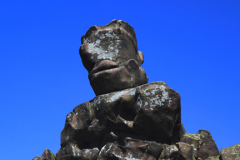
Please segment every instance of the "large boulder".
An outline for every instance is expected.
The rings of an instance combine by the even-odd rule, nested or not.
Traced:
[[[209,131],[201,129],[202,130],[199,130],[197,134],[191,134],[185,133],[181,139],[179,140],[182,142],[190,144],[193,148],[193,153],[195,158],[198,159],[206,159],[212,157],[212,158],[216,158],[216,156],[219,156],[219,151],[216,144],[211,135]]]
[[[195,158],[193,152],[193,146],[189,144],[181,142],[179,142],[176,144],[179,149],[179,154],[178,159],[190,160],[194,160]]]
[[[119,20],[120,21],[114,20],[108,24],[104,26],[94,26],[90,27],[86,34],[81,37],[82,44],[79,51],[83,64],[89,73],[89,77],[90,83],[96,95],[108,93],[138,86],[147,83],[148,79],[145,72],[141,66],[143,62],[143,55],[141,51],[138,51],[137,42],[134,30],[131,25],[123,21]]]
[[[211,135],[211,133],[209,131],[201,129],[202,130],[199,130],[197,134],[199,134],[201,139],[201,142],[198,153],[198,157],[203,158],[201,159],[205,159],[212,156],[217,156],[219,155],[219,151],[215,142]]]
[[[200,147],[201,141],[200,135],[198,134],[193,134],[185,133],[181,139],[180,141],[191,145],[193,148],[193,153],[196,158],[198,157],[198,151]]]
[[[240,144],[235,144],[237,145],[233,145],[233,146],[221,149],[220,153],[221,157],[222,160],[236,160],[240,159]]]
[[[77,156],[81,156],[85,154],[87,149],[95,155],[99,150],[105,151],[101,148],[105,146],[110,146],[110,144],[120,146],[120,148],[125,146],[125,141],[129,141],[129,139],[134,139],[135,142],[144,141],[149,141],[148,146],[151,140],[157,143],[164,143],[170,145],[180,141],[180,133],[181,119],[180,114],[181,110],[179,93],[170,88],[163,82],[155,82],[133,88],[101,95],[88,102],[81,104],[74,108],[73,112],[69,113],[66,120],[65,126],[61,134],[61,148],[57,155],[58,159],[71,159]],[[154,155],[157,156],[158,152]]]

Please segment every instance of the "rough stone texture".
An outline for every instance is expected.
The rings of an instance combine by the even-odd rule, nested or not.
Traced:
[[[214,140],[213,139],[209,131],[200,129],[197,134],[187,134],[189,133],[184,134],[180,141],[183,142],[190,144],[193,148],[193,153],[195,158],[198,159],[206,159],[209,157],[214,156],[218,156],[219,154],[219,152]]]
[[[45,149],[43,153],[40,157],[36,157],[31,160],[55,160],[55,156],[49,149]]]
[[[61,150],[58,152],[57,157],[74,157],[74,153],[78,153],[81,155],[83,149],[96,149],[102,150],[102,147],[110,143],[116,144],[117,146],[126,147],[124,142],[129,138],[144,141],[154,141],[157,143],[174,144],[180,140],[180,130],[181,122],[180,113],[181,109],[180,104],[180,97],[178,93],[170,88],[163,82],[155,82],[153,83],[147,84],[137,87],[98,96],[92,100],[75,107],[73,111],[67,115],[65,126],[61,134]]]
[[[159,158],[159,160],[163,160],[167,159],[169,160],[173,160],[177,159],[177,158],[179,154],[179,150],[176,145],[170,145],[164,144],[163,146],[163,150]]]
[[[193,148],[193,153],[196,158],[198,157],[198,149],[199,151],[201,141],[200,136],[199,134],[191,134],[185,133],[187,134],[184,134],[180,141],[183,142],[190,144]]]
[[[187,134],[186,133],[186,131],[182,123],[181,122],[180,129],[180,134],[182,139],[183,135]]]
[[[203,158],[201,159],[205,159],[211,156],[217,156],[219,155],[219,151],[216,144],[211,135],[209,131],[205,130],[199,130],[198,133],[200,135],[201,141],[200,147],[198,153],[198,157]]]
[[[73,143],[70,143],[65,146],[65,147],[60,149],[57,153],[56,156],[56,160],[97,160],[99,152],[99,150],[98,148],[88,149],[84,149],[80,150],[77,146],[77,145]]]
[[[90,83],[96,95],[108,93],[138,86],[147,83],[148,79],[145,72],[141,67],[141,65],[143,62],[143,55],[141,51],[138,51],[136,36],[132,26],[125,22],[120,20],[114,20],[108,24],[104,26],[94,26],[90,27],[86,34],[81,37],[82,44],[79,50],[80,55],[82,59],[83,64],[89,73],[89,77]]]
[[[222,160],[239,160],[240,158],[240,144],[235,144],[237,145],[233,145],[233,146],[221,149],[220,153]]]
[[[102,147],[102,148],[99,155],[99,160],[119,159],[124,159],[128,160],[137,159],[141,159],[156,160],[159,156],[162,150],[163,149],[162,144],[156,143],[157,142],[145,141],[137,140],[129,138],[126,138],[123,143],[125,143],[123,145],[119,145],[116,143],[108,143]]]
[[[179,149],[179,154],[178,158],[179,157],[178,159],[182,159],[189,160],[195,159],[193,152],[193,147],[189,144],[181,142],[178,142],[177,145]]]

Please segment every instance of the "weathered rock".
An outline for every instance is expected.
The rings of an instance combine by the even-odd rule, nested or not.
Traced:
[[[202,130],[202,129],[198,131],[198,134],[200,134],[201,142],[200,147],[198,153],[198,157],[203,158],[201,159],[205,159],[211,156],[217,156],[219,155],[219,151],[216,144],[211,135],[209,131],[205,130]]]
[[[186,135],[186,131],[182,123],[181,122],[180,129],[180,137],[182,138],[185,133]]]
[[[199,134],[191,134],[185,133],[187,134],[184,134],[180,141],[183,142],[190,144],[193,148],[193,153],[196,159],[198,156],[198,149],[199,151],[201,141],[200,136]]]
[[[55,160],[55,156],[50,150],[46,148],[43,153],[40,157],[36,157],[31,160]]]
[[[176,144],[179,150],[179,154],[178,159],[190,160],[194,160],[195,158],[193,154],[193,147],[189,144],[181,142],[179,142]]]
[[[102,148],[99,154],[99,160],[119,159],[129,159],[127,160],[136,159],[141,159],[156,160],[159,156],[162,150],[163,149],[162,144],[156,143],[157,142],[145,141],[137,140],[129,138],[126,138],[123,143],[125,144],[121,145],[120,145],[116,143],[108,143],[102,147]]]
[[[195,160],[194,156],[193,155],[193,150],[192,146],[186,143],[180,142],[176,143],[175,145],[171,145],[163,144],[163,149],[160,156],[158,160]]]
[[[205,159],[212,156],[218,156],[219,154],[219,152],[214,140],[213,139],[209,131],[205,130],[199,130],[197,134],[187,134],[189,133],[184,134],[180,141],[183,142],[190,144],[193,148],[193,153],[195,158],[198,159],[198,158]]]
[[[65,147],[60,149],[57,153],[56,156],[56,160],[97,160],[99,152],[99,150],[98,148],[88,149],[84,149],[80,150],[77,146],[77,145],[73,143],[70,143],[65,146]]]
[[[169,160],[173,160],[177,159],[177,158],[179,154],[179,150],[176,145],[168,145],[164,144],[163,146],[163,150],[158,160],[165,160],[165,159]]]
[[[141,51],[138,51],[137,42],[134,30],[131,25],[123,21],[114,20],[108,24],[104,26],[94,26],[90,27],[86,34],[81,37],[82,44],[79,50],[80,55],[82,59],[83,64],[89,73],[89,77],[90,83],[96,95],[108,93],[138,86],[147,83],[148,79],[145,72],[141,67],[141,65],[143,62],[143,55]]]
[[[180,142],[175,145],[170,145],[158,143],[151,141],[145,141],[137,140],[129,138],[125,138],[124,143],[124,145],[119,145],[119,144],[115,142],[111,143],[108,143],[104,146],[102,148],[99,154],[99,160],[117,159],[138,160],[195,160],[194,156],[193,155],[193,149],[191,145],[181,142]]]
[[[174,144],[180,140],[180,131],[181,119],[180,114],[181,110],[180,103],[180,97],[178,93],[170,88],[163,82],[153,82],[155,83],[146,84],[138,87],[110,93],[98,96],[89,102],[84,103],[74,108],[73,112],[69,113],[66,120],[65,126],[61,134],[61,151],[57,155],[61,153],[62,156],[69,157],[73,156],[73,151],[67,151],[74,146],[75,150],[91,149],[96,148],[100,149],[108,143],[113,143],[123,147],[127,137],[133,139],[144,141],[154,141],[158,143]]]
[[[221,157],[222,160],[236,160],[240,159],[240,144],[235,144],[237,145],[233,145],[233,146],[221,149],[220,153]]]

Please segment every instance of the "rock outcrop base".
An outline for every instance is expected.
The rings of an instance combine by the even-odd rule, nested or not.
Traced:
[[[180,98],[180,94],[169,87],[163,82],[155,82],[133,88],[102,95],[98,96],[91,101],[81,104],[74,108],[73,112],[68,114],[64,129],[61,134],[61,148],[56,156],[62,159],[69,157],[74,158],[82,155],[80,150],[89,149],[93,152],[100,151],[99,156],[105,157],[108,153],[103,150],[108,146],[113,149],[129,148],[130,144],[136,144],[132,146],[133,153],[138,152],[134,148],[143,143],[150,146],[153,142],[158,143],[173,144],[179,141],[181,137],[180,130],[181,122],[180,111],[181,113]],[[100,154],[105,152],[105,156]]]

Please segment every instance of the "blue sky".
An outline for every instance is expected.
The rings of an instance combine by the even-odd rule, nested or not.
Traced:
[[[158,0],[154,1],[132,1],[128,0],[114,1],[86,1],[74,0],[70,1],[54,0],[50,1],[44,0],[25,0],[19,1],[11,0],[9,1],[1,1],[0,10],[0,103],[1,110],[0,123],[1,145],[0,149],[1,159],[20,159],[24,160],[33,158],[41,155],[45,148],[49,148],[55,155],[60,147],[60,133],[64,126],[67,113],[72,111],[74,107],[95,97],[94,93],[88,81],[88,74],[82,64],[78,51],[81,44],[80,39],[92,25],[105,25],[114,19],[123,20],[132,25],[135,30],[138,42],[138,47],[145,57],[145,61],[142,66],[145,70],[150,82],[159,81],[164,81],[172,88],[180,93],[182,109],[182,121],[188,133],[197,133],[199,129],[205,129],[210,131],[219,149],[240,143],[240,121],[239,117],[240,77],[239,73],[240,67],[240,2],[236,0],[225,1],[221,0],[179,1]]]

